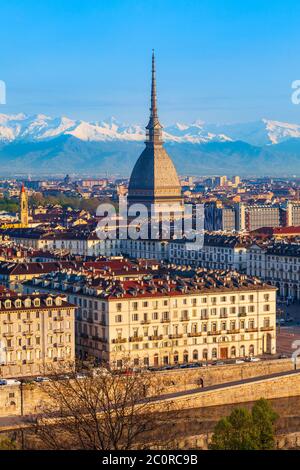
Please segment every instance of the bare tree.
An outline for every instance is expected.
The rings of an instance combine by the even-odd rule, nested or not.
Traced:
[[[164,421],[167,417],[166,411],[168,407],[164,406],[163,419],[160,413],[158,421],[153,410],[153,398],[161,395],[162,389],[159,379],[152,373],[145,371],[136,373],[124,371],[108,371],[105,367],[96,371],[92,369],[82,376],[72,372],[65,378],[56,372],[49,382],[45,382],[42,386],[45,390],[46,398],[41,406],[39,415],[34,424],[35,446],[48,449],[128,450],[148,447],[151,441],[151,447],[155,447],[155,432],[159,424],[166,429]],[[162,436],[160,436],[160,448],[162,445]],[[170,446],[166,439],[166,448]]]

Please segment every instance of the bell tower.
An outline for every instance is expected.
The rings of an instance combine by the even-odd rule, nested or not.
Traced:
[[[20,195],[20,224],[22,228],[27,228],[28,226],[28,201],[27,194],[23,183],[21,188]]]

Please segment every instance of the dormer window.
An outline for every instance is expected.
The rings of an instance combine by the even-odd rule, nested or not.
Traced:
[[[31,300],[30,298],[26,298],[24,302],[24,304],[26,308],[30,308],[31,306]]]
[[[4,305],[6,309],[11,308],[11,301],[9,300],[5,300]]]
[[[51,299],[50,297],[46,299],[46,305],[48,306],[52,306],[52,297]]]
[[[20,299],[19,299],[15,301],[15,306],[16,308],[20,308],[22,304]]]
[[[34,299],[34,305],[35,307],[39,307],[40,305],[40,300],[41,299],[38,298]]]
[[[60,297],[58,297],[55,299],[55,303],[57,306],[61,306],[62,305],[62,301]]]

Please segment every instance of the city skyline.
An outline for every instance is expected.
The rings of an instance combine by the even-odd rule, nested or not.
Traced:
[[[249,122],[263,118],[300,123],[299,108],[291,102],[292,82],[299,78],[296,45],[298,40],[297,13],[299,6],[295,1],[288,1],[289,9],[280,2],[244,2],[241,6],[232,1],[188,2],[187,8],[180,2],[152,2],[147,5],[135,1],[91,2],[87,5],[77,2],[64,2],[63,6],[56,2],[38,5],[31,1],[14,0],[2,8],[5,21],[0,32],[0,41],[7,45],[1,52],[1,78],[7,84],[7,104],[0,107],[0,113],[47,114],[51,116],[66,115],[74,119],[101,120],[113,115],[123,122],[145,123],[145,106],[148,102],[149,82],[142,77],[148,77],[149,67],[148,57],[152,48],[156,49],[157,63],[160,73],[158,83],[162,123],[167,124],[181,121],[190,123],[198,119],[208,122]]]

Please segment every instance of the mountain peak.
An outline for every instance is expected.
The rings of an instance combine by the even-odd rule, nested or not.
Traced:
[[[9,115],[0,113],[0,142],[11,142],[15,140],[38,141],[50,139],[64,135],[71,135],[83,141],[133,141],[140,142],[145,140],[145,127],[137,124],[123,124],[114,116],[102,121],[90,122],[79,120],[74,120],[64,116],[53,118],[44,114],[29,115],[20,113]],[[165,126],[163,135],[166,142],[200,144],[214,141],[216,142],[242,141],[259,146],[277,144],[287,140],[300,138],[300,125],[263,118],[259,121],[244,123],[222,124],[208,124],[201,120],[196,120],[190,124],[177,122],[173,125]]]

